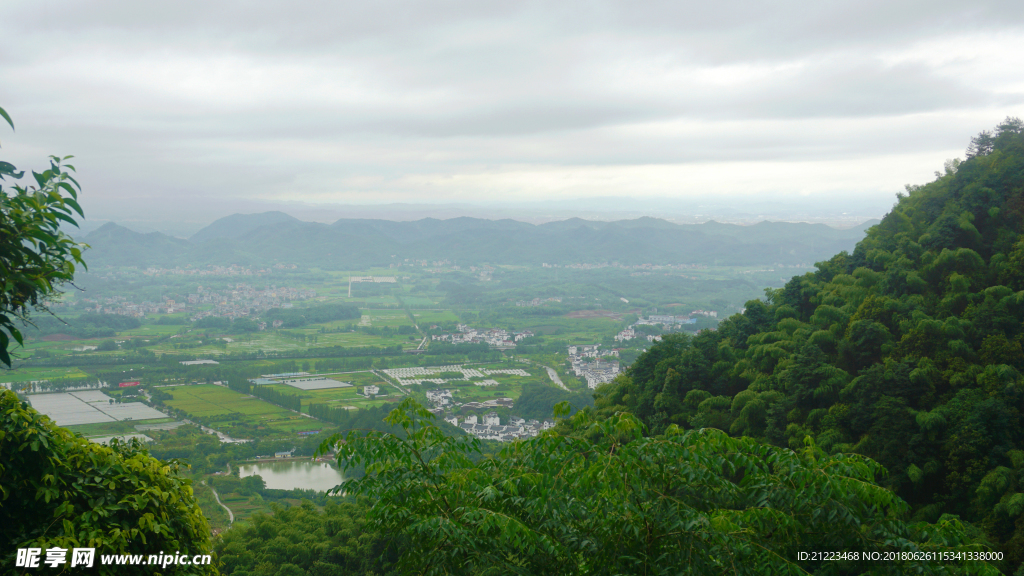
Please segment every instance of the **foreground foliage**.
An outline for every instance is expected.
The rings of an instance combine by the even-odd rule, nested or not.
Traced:
[[[672,425],[659,437],[642,437],[642,424],[629,413],[594,422],[582,411],[570,419],[576,436],[550,434],[510,444],[495,457],[473,461],[480,451],[479,441],[468,437],[449,437],[431,423],[432,415],[407,398],[386,420],[406,430],[406,438],[384,432],[352,432],[326,440],[320,450],[327,450],[340,440],[338,462],[344,467],[366,466],[367,476],[346,483],[345,491],[369,497],[371,526],[383,534],[400,536],[404,543],[398,566],[403,573],[444,574],[767,574],[831,574],[996,573],[995,568],[979,563],[898,560],[885,562],[863,561],[863,553],[978,551],[984,548],[971,543],[962,524],[954,518],[944,518],[937,524],[907,524],[902,520],[907,504],[874,481],[884,470],[871,460],[857,456],[827,456],[811,445],[797,452],[731,437],[717,430],[685,431]],[[856,551],[861,558],[835,562],[803,561],[798,553],[811,551]]]
[[[209,527],[194,499],[189,481],[180,476],[177,461],[163,462],[151,457],[136,443],[108,447],[91,442],[55,425],[47,418],[24,404],[10,391],[0,389],[0,573],[14,572],[16,548],[96,548],[96,566],[94,573],[125,574],[124,566],[98,567],[100,554],[154,554],[182,552],[191,555],[210,553],[211,547]],[[217,573],[212,567],[170,566],[163,573],[184,574]]]
[[[78,184],[69,173],[75,167],[61,163],[71,158],[50,156],[50,168],[40,173],[32,172],[36,186],[5,186],[7,179],[20,180],[25,174],[8,162],[0,161],[0,364],[11,366],[11,357],[8,350],[12,340],[23,345],[23,338],[17,326],[34,309],[45,308],[45,304],[54,294],[57,287],[72,280],[76,265],[84,265],[81,255],[81,247],[59,229],[63,223],[77,226],[73,216],[84,216],[77,202]],[[13,127],[13,122],[1,107],[0,116]]]
[[[328,503],[321,512],[307,499],[299,506],[284,508],[275,503],[273,515],[257,514],[248,524],[234,526],[222,534],[216,545],[216,550],[222,562],[222,572],[236,576],[280,576],[329,575],[368,576],[385,574],[388,563],[383,540],[378,534],[367,529],[364,505]]]
[[[877,460],[892,473],[883,482],[911,504],[916,518],[933,522],[945,513],[956,514],[980,527],[1009,561],[1001,567],[1012,574],[1024,560],[1024,313],[1024,122],[1012,118],[975,138],[966,161],[950,161],[932,184],[908,187],[892,210],[850,254],[842,253],[818,266],[818,271],[794,278],[781,290],[769,290],[764,300],[748,302],[745,313],[724,321],[716,332],[704,332],[694,338],[671,337],[638,360],[624,377],[602,390],[597,403],[599,414],[630,410],[657,433],[671,425],[718,428],[736,436],[751,436],[781,446],[800,447],[808,434],[827,452],[861,454]]]

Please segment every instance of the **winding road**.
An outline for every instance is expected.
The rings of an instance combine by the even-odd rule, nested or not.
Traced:
[[[571,392],[564,384],[554,369],[546,366],[541,366],[546,369],[548,374],[552,381],[560,387],[567,392]]]
[[[228,507],[220,501],[219,496],[215,488],[210,484],[209,486],[218,504],[224,508],[227,512],[229,516],[229,525],[233,524],[234,520],[234,515],[230,508]]]

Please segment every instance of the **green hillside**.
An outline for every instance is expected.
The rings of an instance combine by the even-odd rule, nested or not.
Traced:
[[[626,374],[600,391],[597,409],[610,414],[625,407],[658,434],[674,423],[688,428],[713,427],[794,449],[804,447],[807,436],[830,453],[857,453],[875,459],[889,471],[883,482],[911,505],[915,519],[934,522],[945,514],[955,514],[975,525],[1009,559],[1002,569],[1013,574],[1024,560],[1024,351],[1024,237],[1024,122],[1012,118],[973,139],[966,162],[952,161],[926,186],[908,186],[892,210],[850,254],[843,252],[817,266],[817,271],[792,279],[783,289],[766,291],[765,300],[748,302],[745,312],[723,322],[717,331],[669,338],[640,357]]]

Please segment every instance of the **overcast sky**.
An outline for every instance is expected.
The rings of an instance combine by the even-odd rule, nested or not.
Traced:
[[[962,156],[971,136],[1011,115],[1024,116],[1024,13],[1018,2],[875,1],[559,2],[416,1],[192,2],[4,0],[0,7],[0,104],[13,116],[18,130],[0,129],[1,157],[23,168],[41,167],[46,154],[74,154],[88,209],[101,217],[118,206],[139,210],[229,208],[249,201],[339,203],[532,201],[581,197],[712,198],[746,202],[773,197],[892,199],[905,183],[926,183],[947,158]]]

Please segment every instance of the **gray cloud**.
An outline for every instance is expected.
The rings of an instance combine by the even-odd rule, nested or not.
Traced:
[[[697,196],[714,186],[717,195],[826,194],[838,188],[871,196],[926,177],[949,156],[960,154],[972,134],[1024,109],[1024,87],[1016,73],[1024,52],[1024,14],[1009,2],[717,2],[302,2],[14,2],[1,6],[0,103],[16,117],[18,132],[1,138],[4,158],[29,167],[51,153],[75,153],[88,194],[100,208],[129,197],[155,208],[187,198],[229,210],[234,198],[320,202],[510,200],[600,195]]]

